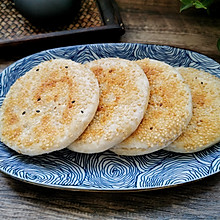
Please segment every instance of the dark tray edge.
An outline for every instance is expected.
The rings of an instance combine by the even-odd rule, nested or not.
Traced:
[[[74,30],[72,30],[58,31],[49,33],[33,35],[17,39],[4,40],[0,40],[0,48],[3,47],[21,45],[26,43],[35,42],[46,41],[50,39],[56,39],[56,40],[68,37],[68,38],[72,37],[76,40],[82,38],[86,38],[86,35],[90,36],[95,34],[97,32],[98,34],[102,34],[104,37],[107,32],[109,34],[111,31],[118,36],[123,35],[125,31],[124,25],[121,18],[118,7],[115,1],[116,0],[96,0],[98,6],[103,20],[104,25],[99,27],[82,28]]]

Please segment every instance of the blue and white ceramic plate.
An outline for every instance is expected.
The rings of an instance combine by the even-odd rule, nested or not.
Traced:
[[[122,190],[144,190],[155,189],[172,186],[189,182],[200,179],[219,172],[220,168],[220,143],[217,144],[206,150],[192,154],[180,154],[168,152],[162,150],[148,155],[132,157],[122,156],[117,156],[113,153],[108,151],[103,153],[89,155],[72,152],[66,149],[46,155],[32,157],[21,155],[9,149],[2,143],[0,143],[0,170],[5,173],[13,177],[23,181],[43,186],[62,189],[75,190],[105,190],[115,191]],[[107,57],[118,57],[133,60],[142,59],[147,57],[163,61],[174,66],[179,66],[192,67],[202,69],[220,77],[220,65],[213,60],[203,55],[194,52],[167,46],[147,45],[123,43],[119,44],[103,44],[75,46],[53,49],[41,52],[22,59],[16,62],[4,70],[0,76],[0,102],[1,104],[10,87],[15,81],[19,77],[41,62],[56,58],[62,58],[71,59],[78,62],[84,63],[95,59]]]

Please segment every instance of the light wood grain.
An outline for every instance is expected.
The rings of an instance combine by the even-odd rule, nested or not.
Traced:
[[[154,44],[174,46],[199,52],[204,54],[214,59],[218,62],[220,62],[220,53],[217,49],[217,41],[220,37],[220,18],[219,14],[220,8],[220,2],[216,5],[216,9],[209,15],[204,11],[192,9],[179,13],[179,9],[180,5],[178,1],[165,0],[161,1],[151,0],[146,1],[142,0],[117,0],[125,25],[126,31],[125,35],[121,39],[122,42],[130,42]]]
[[[96,192],[96,193],[64,191],[40,187],[18,181],[4,174],[0,173],[0,219],[48,219],[52,220],[65,219],[219,219],[220,215],[220,187],[219,174],[214,175],[199,181],[186,184],[178,187],[154,191],[149,191],[126,193],[108,193]],[[220,36],[220,15],[215,12],[209,16],[205,13],[200,11],[192,10],[179,14],[179,1],[165,0],[117,0],[123,21],[126,27],[126,33],[121,37],[120,42],[131,42],[167,45],[189,49],[202,53],[220,62],[220,54],[216,47],[217,40]],[[15,61],[18,57],[14,58],[12,55],[0,61],[0,71]],[[220,4],[215,8],[220,8]]]

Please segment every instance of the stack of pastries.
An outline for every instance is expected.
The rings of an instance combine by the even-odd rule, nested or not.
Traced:
[[[22,154],[32,156],[48,153],[66,148],[72,151],[83,153],[97,153],[110,150],[119,155],[133,156],[147,154],[162,149],[174,152],[191,153],[205,149],[220,141],[220,79],[206,72],[192,68],[179,67],[175,68],[163,62],[146,58],[141,60],[133,61],[117,58],[103,58],[84,64],[80,64],[70,60],[62,59],[56,59],[44,62],[36,66],[15,82],[11,87],[3,102],[0,112],[0,133],[1,141],[10,148]]]

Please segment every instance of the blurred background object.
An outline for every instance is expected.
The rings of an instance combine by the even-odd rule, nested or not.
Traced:
[[[32,22],[36,25],[43,26],[56,26],[60,24],[63,24],[71,22],[79,9],[81,0],[14,0],[15,6],[21,14]]]
[[[124,25],[122,21],[117,4],[114,0],[13,0],[3,0],[0,5],[0,51],[1,49],[0,57],[12,56],[25,56],[29,54],[49,48],[88,43],[107,42],[114,42],[118,41],[120,36],[124,34]],[[61,4],[65,4],[61,8]]]

